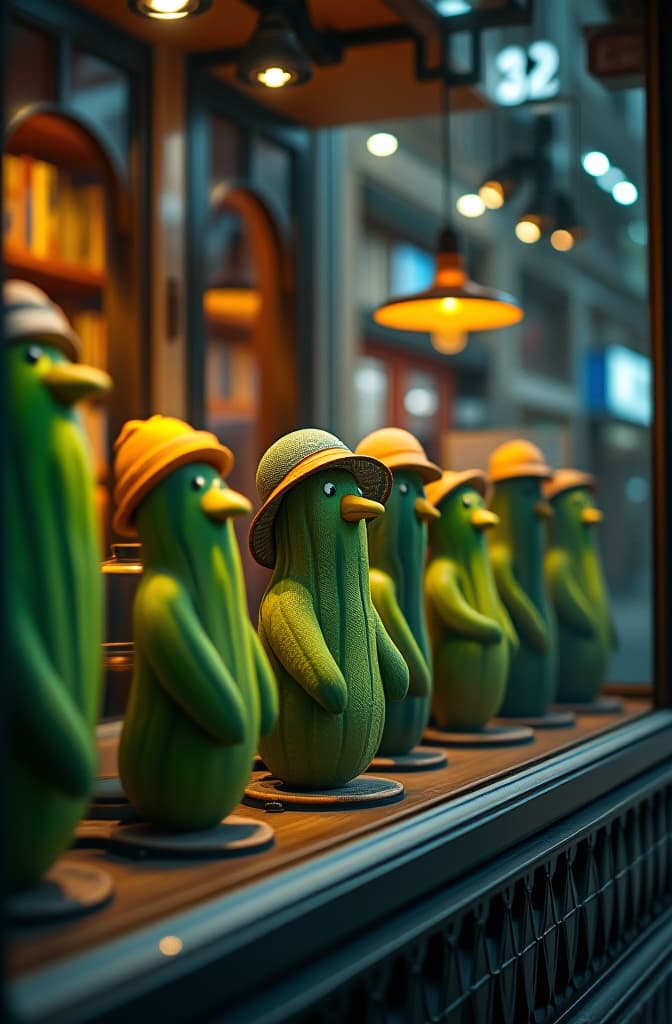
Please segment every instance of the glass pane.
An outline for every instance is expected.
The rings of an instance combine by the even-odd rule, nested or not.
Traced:
[[[81,112],[100,130],[123,163],[127,162],[130,139],[130,84],[128,74],[113,64],[81,49],[73,48],[70,72],[70,101],[73,107]]]
[[[56,40],[51,35],[10,18],[7,24],[7,38],[6,43],[7,67],[5,75],[5,96],[7,120],[9,121],[18,114],[21,109],[30,104],[56,100]]]
[[[386,425],[389,414],[388,408],[389,396],[389,375],[383,361],[372,357],[359,357],[354,379],[355,395],[355,421],[357,434],[360,438]]]
[[[292,200],[292,157],[289,151],[261,137],[256,137],[252,147],[252,185],[258,189],[281,225],[287,230],[292,224],[293,205]]]
[[[631,82],[619,89],[590,77],[586,62],[575,59],[585,48],[583,6],[537,4],[531,26],[500,28],[485,34],[483,79],[466,103],[463,90],[452,90],[449,126],[450,167],[442,157],[442,119],[435,116],[346,128],[352,191],[361,197],[362,215],[355,227],[356,248],[349,263],[354,277],[343,293],[357,296],[360,356],[352,388],[361,406],[362,353],[376,351],[376,381],[387,368],[394,421],[431,446],[439,437],[438,457],[446,469],[488,468],[490,453],[503,441],[520,438],[539,446],[552,469],[571,468],[594,474],[603,522],[592,527],[619,642],[610,651],[605,682],[642,683],[651,682],[651,365],[649,348],[644,88]],[[506,292],[525,311],[521,322],[495,329],[455,332],[426,324],[414,331],[379,326],[370,314],[389,297],[423,291],[435,275],[434,240],[443,222],[457,229],[468,284],[485,287],[487,302]],[[365,150],[369,134],[385,130],[396,136],[399,148],[390,156],[373,158]],[[456,310],[464,297],[456,283],[444,296],[444,313]],[[456,17],[474,5],[435,2],[443,17]],[[380,424],[380,413],[370,408],[356,420],[360,435],[363,415]],[[442,341],[455,341],[454,351],[436,355]],[[561,83],[563,101],[553,102]],[[431,360],[447,370],[432,372]]]

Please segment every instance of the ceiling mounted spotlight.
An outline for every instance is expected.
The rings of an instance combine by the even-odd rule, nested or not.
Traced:
[[[478,193],[482,201],[487,208],[493,210],[501,208],[507,199],[514,195],[520,183],[520,179],[530,163],[529,159],[515,155],[501,167],[491,173],[483,182],[478,189]]]
[[[553,226],[550,237],[550,244],[556,251],[566,252],[572,249],[575,243],[581,240],[585,235],[585,228],[581,224],[571,201],[564,193],[556,193]]]
[[[202,14],[211,7],[212,0],[128,0],[128,6],[131,11],[140,16],[160,20],[177,20]]]
[[[262,13],[254,33],[240,53],[236,68],[236,77],[245,84],[275,89],[307,82],[312,76],[312,62],[287,17],[278,10]]]

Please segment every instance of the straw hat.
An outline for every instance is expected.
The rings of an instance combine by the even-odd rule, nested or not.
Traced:
[[[212,465],[225,477],[233,467],[234,457],[231,451],[220,443],[214,434],[201,430],[196,430],[180,419],[155,414],[147,420],[130,420],[124,424],[114,444],[115,452],[114,473],[116,482],[114,497],[117,506],[113,522],[114,528],[121,535],[132,536],[136,533],[133,520],[138,505],[157,483],[178,468],[191,462],[204,462]]]
[[[252,522],[249,537],[250,550],[257,562],[271,569],[275,564],[274,521],[284,494],[303,479],[328,467],[347,470],[354,476],[365,497],[383,503],[388,497],[392,482],[391,473],[379,460],[366,455],[355,454],[337,436],[322,430],[309,428],[295,431],[280,438],[263,455],[257,470],[256,483],[261,505]]]
[[[58,348],[74,363],[80,359],[81,343],[79,338],[72,328],[61,308],[54,303],[42,290],[27,282],[19,280],[7,280],[3,286],[4,326],[5,343],[18,342],[33,338],[46,341]]]
[[[386,427],[373,432],[361,440],[355,450],[356,454],[368,455],[380,460],[391,470],[416,470],[425,484],[439,479],[441,475],[440,468],[428,460],[424,449],[418,440],[408,431],[394,427]]]
[[[585,488],[595,492],[596,490],[596,480],[594,476],[585,472],[573,469],[560,469],[555,471],[552,480],[543,484],[543,492],[544,496],[547,500],[551,500],[560,494],[575,488]]]
[[[458,472],[449,470],[445,470],[441,475],[440,479],[427,485],[426,490],[427,498],[433,505],[437,506],[450,494],[463,485],[470,485],[484,497],[486,491],[487,479],[483,471],[476,469],[471,469]]]
[[[501,444],[491,453],[489,461],[488,474],[490,482],[494,483],[510,479],[529,477],[536,477],[549,480],[553,475],[553,471],[547,465],[543,454],[537,446],[528,441],[521,439],[516,439]]]

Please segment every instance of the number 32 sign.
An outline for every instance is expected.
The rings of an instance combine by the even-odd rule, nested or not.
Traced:
[[[560,88],[558,73],[559,65],[559,51],[555,44],[548,41],[540,40],[532,43],[526,49],[521,46],[511,45],[504,48],[497,53],[494,62],[497,75],[493,90],[493,96],[498,104],[506,106],[518,105],[526,102],[548,99],[557,95]]]

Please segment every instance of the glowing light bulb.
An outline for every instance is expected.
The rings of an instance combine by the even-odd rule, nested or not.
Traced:
[[[435,349],[443,354],[456,354],[464,350],[468,341],[468,332],[437,332],[430,335],[431,344]]]
[[[280,88],[287,84],[292,78],[292,73],[280,67],[268,67],[262,71],[258,72],[256,77],[259,82],[265,86],[272,89]]]
[[[463,194],[456,200],[456,208],[461,215],[468,218],[475,218],[485,214],[486,206],[479,194]]]
[[[637,201],[639,193],[635,185],[631,181],[623,180],[615,184],[611,191],[612,198],[621,205],[628,206],[633,204]]]
[[[448,297],[441,299],[441,310],[446,313],[451,314],[455,313],[458,309],[459,303],[457,299],[453,297]]]
[[[610,162],[608,157],[602,151],[591,151],[583,155],[582,163],[583,169],[590,175],[594,177],[599,177],[607,173],[610,167]]]
[[[563,229],[555,229],[550,236],[550,242],[555,251],[564,252],[571,250],[575,243],[574,237],[570,231]]]
[[[159,943],[160,952],[165,956],[176,956],[183,950],[183,942],[178,936],[172,935],[163,936]]]
[[[493,210],[501,208],[505,201],[503,188],[500,182],[491,180],[484,183],[479,189],[479,195],[484,205],[489,209]]]
[[[619,167],[612,166],[604,173],[596,178],[596,182],[603,191],[612,193],[616,184],[625,181],[625,174]]]
[[[385,132],[378,132],[371,135],[367,138],[366,145],[368,152],[377,157],[385,157],[394,154],[398,148],[398,140],[396,136],[391,133]]]
[[[536,221],[529,219],[521,219],[515,226],[515,233],[518,239],[525,244],[533,244],[537,242],[541,236],[541,229],[539,225]]]

